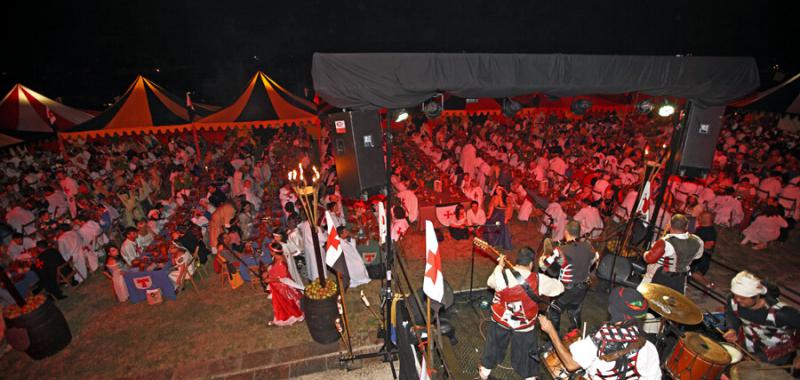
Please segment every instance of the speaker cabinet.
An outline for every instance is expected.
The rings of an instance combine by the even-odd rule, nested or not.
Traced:
[[[362,193],[366,191],[370,194],[378,191],[386,182],[382,131],[378,111],[351,111],[350,112],[338,113],[329,115],[330,123],[334,128],[331,138],[333,146],[333,152],[342,196],[349,198],[360,198]]]
[[[725,106],[702,107],[696,104],[692,103],[687,116],[687,128],[678,158],[678,175],[688,177],[703,178],[707,176],[712,167],[714,154],[721,128],[721,120]]]

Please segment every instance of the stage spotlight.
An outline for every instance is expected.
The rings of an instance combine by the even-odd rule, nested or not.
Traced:
[[[504,98],[502,105],[502,111],[505,116],[509,118],[513,118],[522,108],[521,104],[515,101],[510,98]]]
[[[668,117],[674,114],[675,110],[675,107],[667,101],[665,100],[664,104],[659,107],[658,112],[659,116],[664,117]]]
[[[440,116],[444,109],[443,98],[443,94],[438,94],[422,104],[422,110],[428,119],[434,119]]]
[[[655,106],[652,101],[648,100],[644,100],[636,104],[635,108],[638,113],[643,114],[647,114],[651,112],[655,107]]]
[[[579,115],[583,114],[591,108],[592,104],[588,99],[579,99],[573,101],[571,105],[571,110],[573,114]]]
[[[393,117],[395,122],[400,122],[405,121],[409,116],[409,112],[404,108],[400,108],[402,109],[398,109],[393,112]]]

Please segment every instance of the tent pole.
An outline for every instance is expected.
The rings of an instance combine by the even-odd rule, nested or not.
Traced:
[[[69,159],[64,143],[63,137],[62,134],[57,132],[58,133],[56,133],[59,146],[60,152],[64,161],[68,161]]]
[[[199,141],[197,132],[194,120],[192,120],[191,127],[196,151],[196,155],[198,162],[198,164],[202,164],[203,156],[201,151],[200,150]]]

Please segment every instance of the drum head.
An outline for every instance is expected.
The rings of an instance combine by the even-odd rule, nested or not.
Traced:
[[[729,343],[725,342],[721,343],[720,343],[723,347],[728,353],[731,357],[731,364],[735,364],[740,362],[741,361],[743,357],[743,353],[737,348],[733,345]]]
[[[791,376],[787,371],[779,369],[772,369],[776,366],[764,363],[760,364],[753,361],[743,361],[733,366],[730,371],[730,376],[732,380],[789,380],[793,378]]]
[[[687,332],[682,340],[689,351],[696,353],[699,357],[708,362],[716,364],[726,365],[731,363],[731,357],[727,350],[720,344],[703,335],[692,332]]]

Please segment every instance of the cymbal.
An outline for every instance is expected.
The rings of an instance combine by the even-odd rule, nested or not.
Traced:
[[[760,363],[752,361],[744,361],[734,365],[730,370],[730,378],[733,380],[791,380],[792,376],[781,367],[765,363]]]
[[[664,318],[681,324],[690,325],[696,325],[703,321],[703,314],[697,305],[682,294],[668,287],[662,285],[649,283],[639,285],[637,289],[649,303],[649,308],[660,314]]]

